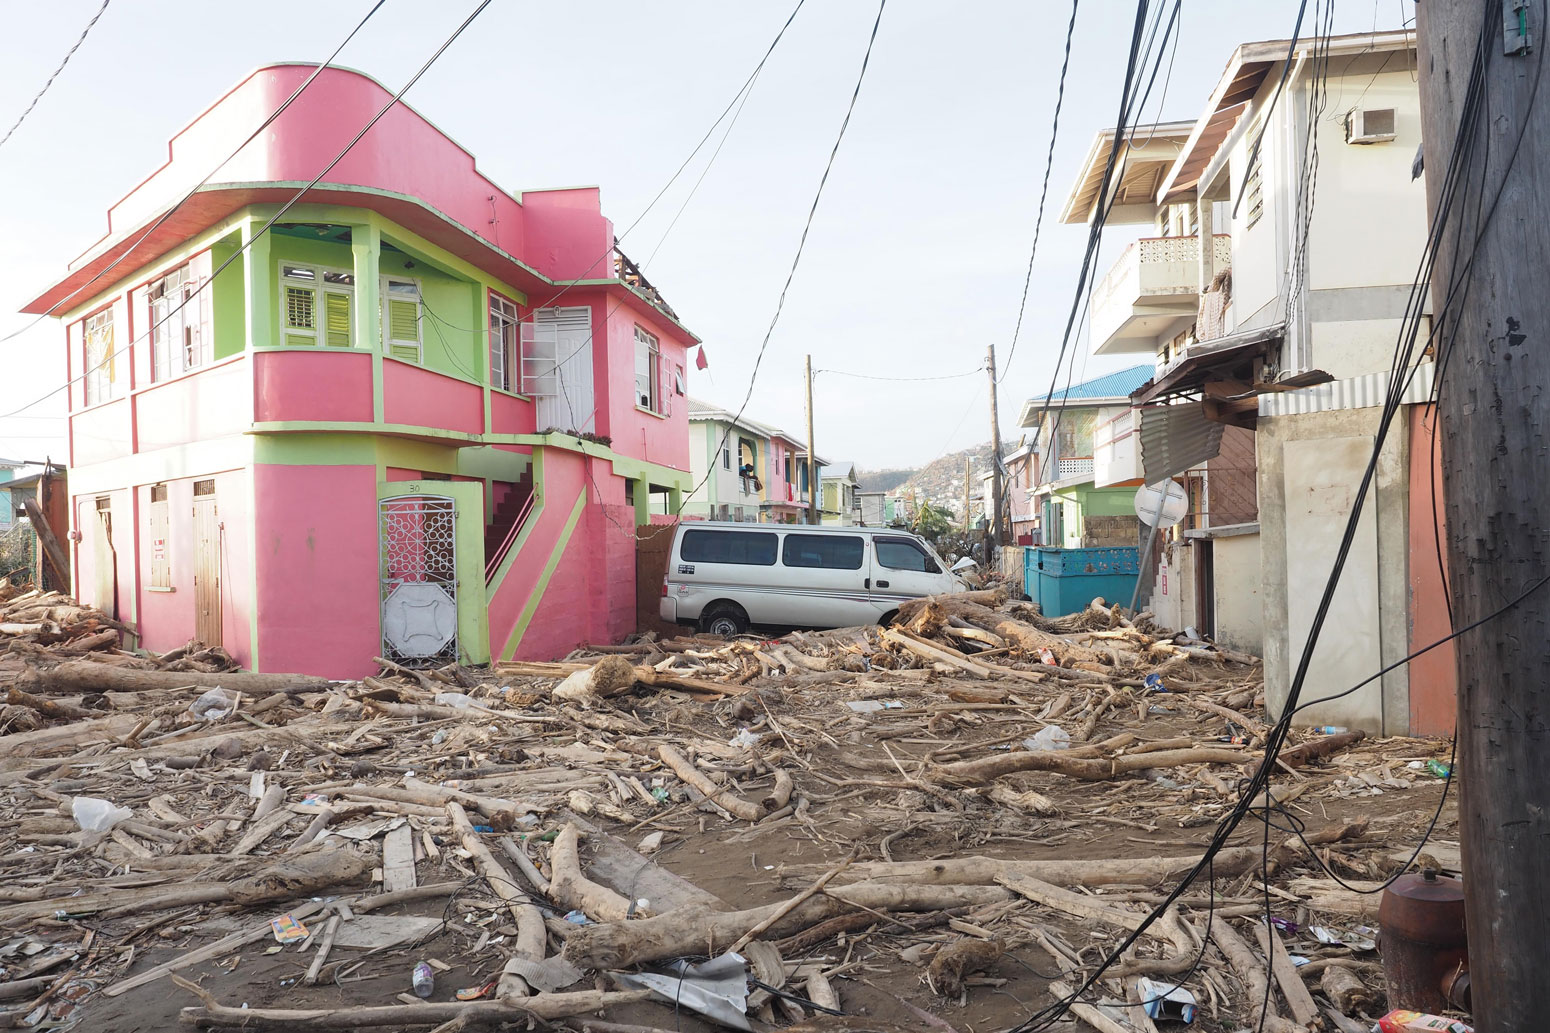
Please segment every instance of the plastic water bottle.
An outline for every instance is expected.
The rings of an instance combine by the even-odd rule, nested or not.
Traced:
[[[1343,726],[1324,725],[1326,726],[1318,726],[1312,730],[1321,734],[1330,735],[1347,732],[1349,730]]]
[[[434,972],[431,966],[425,961],[420,961],[414,967],[412,973],[412,985],[415,995],[423,999],[431,997],[434,987]]]

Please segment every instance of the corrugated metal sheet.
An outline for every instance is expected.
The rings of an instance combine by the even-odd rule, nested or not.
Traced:
[[[1293,391],[1260,395],[1259,402],[1259,416],[1280,416],[1382,406],[1388,391],[1391,373],[1386,370]],[[1416,368],[1401,399],[1406,404],[1422,404],[1430,400],[1434,384],[1434,363],[1428,362]]]
[[[1201,402],[1142,409],[1140,437],[1143,475],[1147,484],[1153,484],[1205,462],[1219,454],[1224,425],[1206,419]]]

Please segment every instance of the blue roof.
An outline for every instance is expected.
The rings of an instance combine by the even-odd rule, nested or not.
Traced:
[[[1077,384],[1072,384],[1068,391],[1062,386],[1057,386],[1051,402],[1056,405],[1084,400],[1110,398],[1125,398],[1153,378],[1155,369],[1151,363],[1136,366]]]

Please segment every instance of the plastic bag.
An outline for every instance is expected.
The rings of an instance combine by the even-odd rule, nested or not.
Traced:
[[[1023,740],[1023,744],[1029,751],[1043,751],[1062,750],[1069,747],[1071,740],[1069,734],[1061,727],[1057,725],[1048,725],[1042,729],[1031,738]]]
[[[117,806],[110,801],[98,798],[78,796],[73,798],[71,804],[71,813],[82,831],[107,831],[120,822],[132,817],[132,810]]]
[[[449,706],[456,708],[465,709],[479,706],[475,700],[467,694],[458,692],[440,692],[435,694],[434,701],[436,705]]]
[[[757,744],[763,737],[762,733],[756,733],[749,731],[746,727],[741,729],[738,733],[731,738],[730,745],[737,747],[751,747]]]
[[[240,699],[240,693],[216,686],[201,695],[189,706],[189,712],[198,720],[211,722],[223,720],[235,713]]]

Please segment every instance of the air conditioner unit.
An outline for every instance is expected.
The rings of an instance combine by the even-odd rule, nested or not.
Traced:
[[[1392,108],[1382,109],[1354,109],[1346,115],[1346,142],[1350,144],[1368,144],[1391,141],[1396,138],[1396,109]]]

